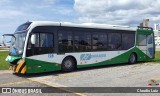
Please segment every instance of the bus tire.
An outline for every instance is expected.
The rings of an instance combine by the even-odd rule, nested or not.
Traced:
[[[62,64],[61,69],[62,67],[62,71],[69,72],[74,70],[75,68],[75,64],[76,66],[74,59],[71,57],[67,57],[63,60]]]
[[[129,63],[131,64],[135,64],[137,61],[137,57],[135,53],[132,53],[129,58]]]

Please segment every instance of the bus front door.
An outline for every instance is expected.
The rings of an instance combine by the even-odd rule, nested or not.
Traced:
[[[155,53],[155,49],[154,44],[155,46],[154,41],[153,32],[152,34],[147,36],[147,54],[150,58],[154,58]]]

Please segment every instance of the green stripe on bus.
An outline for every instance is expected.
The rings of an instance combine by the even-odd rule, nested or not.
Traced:
[[[106,61],[91,64],[81,65],[80,66],[78,63],[77,68],[89,67],[94,66],[109,65],[112,64],[127,63],[131,54],[131,53],[135,52],[136,53],[138,58],[137,57],[137,61],[146,61],[150,59],[148,56],[139,49],[136,47],[120,55],[109,60],[104,60]],[[59,65],[55,63],[48,62],[37,60],[26,58],[25,61],[26,61],[27,71],[26,73],[38,73],[47,72],[61,70],[61,66],[57,66]]]
[[[37,60],[27,58],[25,59],[26,63],[27,69],[26,73],[38,73],[47,72],[61,70],[61,67],[59,66],[57,65],[59,64],[48,62]]]
[[[146,61],[150,59],[148,56],[139,49],[135,47],[135,48],[132,49],[120,55],[109,60],[104,61],[96,63],[83,65],[78,65],[77,68],[92,67],[93,66],[108,65],[113,64],[128,63],[129,58],[132,52],[135,52],[136,53],[138,58],[137,57],[137,61]]]

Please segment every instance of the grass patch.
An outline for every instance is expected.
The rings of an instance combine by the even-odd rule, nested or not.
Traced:
[[[5,61],[6,58],[8,54],[8,51],[0,51],[0,70],[4,70],[9,69],[9,65],[8,62]]]

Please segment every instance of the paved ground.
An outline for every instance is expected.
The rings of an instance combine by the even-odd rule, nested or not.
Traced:
[[[25,76],[13,74],[12,73],[11,71],[0,71],[0,87],[52,87],[58,90],[60,90],[64,92],[71,92],[69,93],[60,93],[38,94],[39,95],[48,96],[80,96],[98,96],[96,95],[105,96],[156,96],[160,95],[155,93],[154,94],[148,93],[149,94],[135,93],[126,93],[128,94],[120,93],[92,93],[88,93],[87,94],[88,90],[84,91],[87,93],[79,93],[73,89],[67,89],[67,87],[148,87],[148,81],[152,79],[159,81],[160,81],[160,64],[142,63],[131,65],[127,64],[115,65],[110,66],[106,66],[95,68],[96,67],[90,68],[80,69],[77,71],[72,72],[68,73],[64,73],[60,71],[48,73],[41,74],[25,75]],[[31,95],[36,96],[38,95],[37,94],[0,94],[2,96],[6,95],[9,96],[26,96]]]

